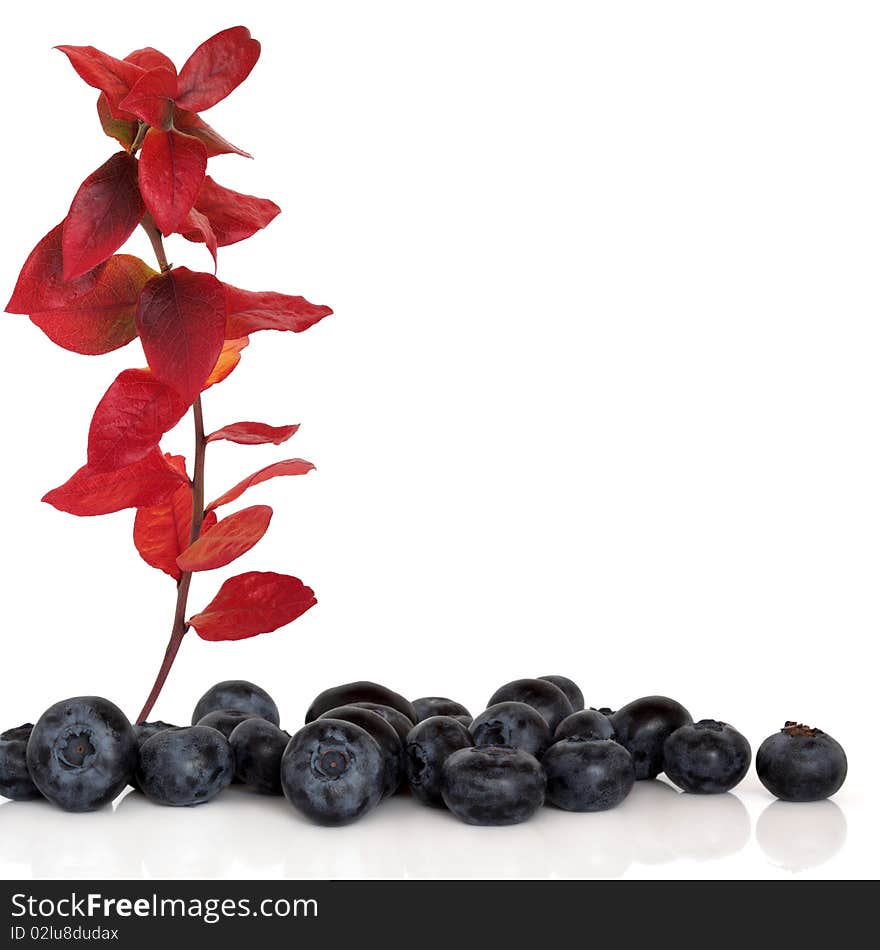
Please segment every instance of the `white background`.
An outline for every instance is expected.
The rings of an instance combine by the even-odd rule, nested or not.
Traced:
[[[410,695],[448,694],[478,711],[501,682],[556,671],[578,679],[591,705],[615,705],[654,691],[680,698],[696,716],[728,719],[757,744],[787,719],[805,720],[837,736],[850,754],[850,779],[831,805],[776,806],[751,775],[732,799],[695,800],[643,785],[618,812],[584,817],[546,810],[518,829],[472,829],[398,799],[352,828],[330,832],[305,825],[287,806],[234,791],[204,809],[171,811],[124,799],[116,813],[72,817],[39,805],[0,805],[0,875],[448,876],[874,876],[877,821],[870,804],[878,777],[872,703],[876,683],[880,514],[878,271],[880,196],[878,9],[873,3],[707,2],[185,3],[20,4],[11,17],[3,60],[2,293],[7,300],[27,251],[63,217],[79,182],[115,150],[95,120],[94,98],[53,44],[90,44],[116,55],[154,44],[180,64],[208,34],[243,21],[264,46],[253,76],[205,118],[257,159],[214,158],[210,172],[223,184],[275,199],[285,212],[261,235],[221,252],[219,277],[243,287],[300,293],[337,311],[305,335],[258,333],[233,376],[205,398],[207,426],[245,419],[303,425],[288,447],[209,446],[208,495],[274,459],[298,455],[316,462],[317,472],[260,486],[247,499],[276,508],[268,537],[234,567],[195,579],[191,608],[202,608],[224,577],[248,568],[290,571],[315,588],[320,604],[290,627],[243,643],[211,644],[188,635],[155,715],[180,723],[211,682],[239,676],[268,687],[292,730],[315,692],[335,683],[371,677]],[[50,702],[75,694],[104,694],[135,716],[152,682],[170,629],[175,585],[140,560],[131,543],[132,513],[76,520],[38,501],[83,463],[90,412],[119,369],[144,363],[138,344],[99,359],[58,350],[23,316],[3,316],[3,644],[0,728],[35,719]],[[167,242],[172,261],[208,269],[207,252],[178,238]],[[170,448],[189,452],[189,419],[166,439]]]

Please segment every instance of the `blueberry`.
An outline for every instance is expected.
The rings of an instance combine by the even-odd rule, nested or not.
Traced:
[[[423,720],[410,731],[406,744],[406,774],[412,794],[423,803],[435,807],[443,807],[441,777],[443,764],[452,753],[472,746],[472,738],[467,728],[451,716],[435,716]]]
[[[473,722],[473,717],[469,714],[465,715],[454,715],[449,717],[454,719],[469,729]]]
[[[142,722],[133,726],[137,745],[139,749],[147,739],[160,732],[170,729],[180,728],[158,720],[151,722]],[[140,791],[136,773],[132,775],[131,784],[136,790]]]
[[[257,717],[265,719],[277,726],[280,722],[278,708],[269,694],[259,686],[244,680],[230,680],[215,684],[199,700],[192,715],[191,724],[196,726],[206,714],[219,710],[233,709],[251,713]]]
[[[610,719],[614,715],[616,711],[608,707],[590,707],[591,711],[595,711],[601,713]]]
[[[281,795],[280,766],[282,756],[290,739],[290,735],[275,725],[262,718],[250,718],[241,722],[234,728],[229,737],[229,743],[234,754],[236,779],[266,795]]]
[[[213,728],[222,733],[226,739],[230,738],[232,732],[239,724],[250,719],[261,718],[248,711],[236,709],[219,709],[208,713],[199,720],[196,725]]]
[[[414,724],[419,719],[412,703],[399,694],[379,684],[367,681],[359,681],[338,686],[325,690],[316,697],[307,711],[305,719],[306,723],[313,721],[330,709],[344,705],[367,703],[388,706],[403,714]]]
[[[28,769],[36,786],[45,797],[65,810],[79,812],[95,810],[111,802],[130,782],[137,760],[137,744],[132,726],[120,709],[108,700],[98,697],[76,697],[57,703],[44,712],[34,727],[28,742],[26,756]]]
[[[587,812],[607,810],[620,804],[630,792],[635,782],[635,774],[632,757],[628,751],[616,742],[607,738],[587,738],[579,736],[560,740],[548,749],[542,761],[547,779],[547,799],[559,808],[570,811]]]
[[[140,749],[136,777],[140,788],[149,799],[159,804],[171,806],[190,806],[208,802],[231,783],[235,768],[235,761],[229,742],[218,730],[205,726],[197,725],[184,728],[161,731],[146,740]]]
[[[608,716],[597,710],[593,709],[586,710],[582,709],[565,718],[556,729],[553,739],[557,742],[566,738],[578,737],[592,739],[616,739],[616,734],[614,728]]]
[[[552,733],[563,719],[573,712],[571,704],[563,691],[557,686],[545,679],[519,679],[506,684],[498,689],[488,701],[487,708],[499,703],[508,701],[521,702],[534,707],[546,720]]]
[[[508,701],[495,704],[479,715],[474,721],[470,729],[473,740],[472,745],[476,747],[501,746],[521,749],[539,759],[551,743],[552,739],[550,730],[545,719],[535,708],[524,703]]]
[[[377,805],[382,798],[385,782],[385,764],[379,746],[366,730],[352,723],[329,719],[320,719],[304,726],[291,739],[281,761],[281,780],[284,793],[290,803],[313,821],[326,825],[342,825],[358,819]]]
[[[0,796],[10,799],[23,801],[40,798],[41,794],[28,772],[26,757],[26,746],[34,726],[29,723],[0,733]]]
[[[379,745],[385,762],[385,776],[384,797],[393,795],[400,787],[404,774],[404,744],[397,732],[390,722],[374,711],[361,706],[347,705],[330,710],[322,715],[318,720],[328,718],[350,722],[366,730]]]
[[[751,749],[745,737],[729,724],[712,720],[701,720],[695,723],[682,726],[669,735],[664,744],[663,770],[671,781],[686,792],[701,794],[717,794],[729,791],[742,781],[748,770],[751,760]]]
[[[637,781],[654,778],[663,770],[663,751],[666,738],[676,729],[693,721],[691,715],[680,703],[663,696],[648,696],[633,701],[620,709],[610,717],[619,742],[632,754]]]
[[[439,716],[464,716],[471,717],[469,710],[460,703],[444,697],[424,697],[413,700],[412,704],[417,717],[416,722],[420,722],[428,718]]]
[[[447,758],[442,768],[442,797],[449,810],[460,820],[473,825],[508,825],[524,821],[533,815],[544,802],[546,781],[542,766],[533,756],[519,749],[491,747],[487,748],[466,748],[453,753]]]
[[[538,678],[549,682],[561,689],[568,699],[574,712],[584,710],[585,704],[583,693],[577,684],[569,678],[561,675],[546,675]]]
[[[384,704],[368,702],[356,702],[349,704],[357,707],[367,709],[376,713],[392,725],[404,745],[408,735],[415,723],[408,717],[394,708]]]
[[[170,729],[175,729],[179,727],[158,720],[156,721],[139,723],[133,726],[138,747],[140,748],[147,739],[160,732]]]
[[[834,739],[822,731],[789,721],[783,729],[768,738],[761,744],[756,757],[756,770],[761,783],[779,799],[792,802],[812,802],[828,798],[840,789],[847,775],[847,757],[841,745]]]

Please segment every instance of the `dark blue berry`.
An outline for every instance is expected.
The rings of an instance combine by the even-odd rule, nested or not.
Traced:
[[[636,700],[624,706],[610,717],[617,736],[617,741],[629,751],[633,759],[637,781],[654,778],[663,770],[664,743],[667,737],[677,729],[692,722],[691,714],[679,703],[664,696],[648,696]]]
[[[719,794],[729,791],[742,781],[748,770],[751,760],[751,749],[745,737],[729,724],[712,720],[701,720],[695,723],[682,726],[669,735],[664,744],[664,771],[669,779],[686,792],[701,794]]]
[[[159,804],[170,806],[191,806],[208,802],[231,783],[235,769],[235,761],[229,742],[218,730],[205,726],[197,725],[185,728],[164,730],[147,739],[140,749],[136,777],[140,788],[149,799]]]
[[[137,759],[137,744],[132,726],[120,709],[108,700],[98,697],[76,697],[55,704],[42,715],[34,727],[28,742],[26,755],[28,768],[36,786],[45,797],[65,810],[80,812],[93,810],[108,804],[129,784]]]
[[[280,722],[278,709],[273,699],[264,689],[250,682],[242,680],[230,680],[215,684],[199,699],[192,716],[191,724],[196,725],[209,713],[219,710],[239,710],[267,720],[278,726]]]
[[[404,745],[408,735],[415,723],[409,717],[392,707],[384,704],[369,702],[357,702],[349,704],[372,711],[384,719],[394,728]]]
[[[292,737],[282,758],[281,769],[282,788],[288,801],[311,820],[324,825],[342,825],[358,819],[375,807],[381,800],[385,784],[385,763],[379,746],[366,730],[352,723],[339,720],[320,719],[306,725]]]
[[[420,722],[428,718],[439,716],[466,716],[472,718],[468,709],[461,704],[445,697],[424,697],[413,700],[412,704],[417,716],[416,722]]]
[[[586,710],[582,709],[565,718],[559,725],[554,734],[554,741],[575,737],[601,739],[616,739],[616,734],[614,728],[608,716],[597,710],[592,709]]]
[[[41,797],[41,793],[33,781],[27,768],[26,755],[27,743],[34,726],[29,723],[0,733],[0,796],[13,800],[29,800]]]
[[[133,726],[138,747],[142,746],[147,739],[160,732],[170,729],[175,729],[179,727],[158,720],[156,721],[139,723]]]
[[[410,731],[406,744],[406,774],[413,796],[425,804],[435,807],[443,807],[441,775],[443,764],[452,753],[472,746],[472,738],[467,728],[451,716],[435,716],[423,720]]]
[[[619,805],[630,792],[635,782],[635,773],[632,758],[628,751],[612,739],[600,739],[575,737],[562,739],[548,749],[542,761],[547,779],[547,799],[559,808],[570,811],[587,812],[606,810]]]
[[[551,743],[552,738],[550,730],[545,719],[535,708],[524,703],[508,701],[495,704],[479,715],[471,725],[470,730],[473,740],[472,745],[476,747],[503,746],[521,749],[539,759]]]
[[[308,709],[305,719],[306,723],[313,721],[330,709],[344,705],[367,703],[388,706],[403,714],[414,724],[418,718],[412,703],[399,694],[379,684],[367,681],[359,681],[330,688],[319,694]]]
[[[473,722],[473,717],[469,714],[467,715],[454,715],[450,717],[454,719],[460,723],[467,728],[470,728]]]
[[[828,798],[840,789],[847,775],[847,758],[842,746],[834,739],[822,731],[789,721],[782,730],[769,737],[761,744],[756,757],[756,770],[761,783],[780,800],[795,802],[811,802]]]
[[[460,820],[473,825],[508,825],[525,821],[541,807],[544,801],[546,781],[541,764],[530,754],[518,749],[492,747],[463,749],[453,753],[447,758],[442,768],[442,791],[443,799],[450,811]]]
[[[501,702],[512,701],[525,703],[533,707],[545,718],[552,733],[563,719],[573,712],[571,704],[563,691],[557,686],[545,679],[519,679],[506,684],[498,689],[488,701],[487,708]]]
[[[404,743],[391,723],[376,712],[361,706],[348,705],[335,708],[323,714],[319,719],[335,719],[353,723],[366,730],[379,745],[385,762],[385,776],[384,797],[392,795],[399,789],[404,776]]]
[[[574,681],[567,677],[560,675],[546,675],[538,678],[552,683],[562,690],[570,702],[573,711],[583,710],[585,706],[585,702],[583,694],[580,688]]]
[[[196,725],[213,728],[222,733],[225,738],[229,739],[233,730],[240,724],[245,721],[256,718],[263,718],[257,716],[252,712],[236,709],[220,709],[207,714],[198,721]]]
[[[280,765],[282,756],[290,739],[290,735],[275,725],[262,718],[250,718],[241,722],[234,728],[229,737],[229,742],[234,754],[236,779],[263,794],[272,795],[281,795]]]
[[[161,721],[154,721],[152,722],[141,722],[133,726],[137,745],[139,749],[147,739],[160,732],[170,729],[180,728]],[[140,791],[136,773],[132,775],[131,784],[136,790]]]

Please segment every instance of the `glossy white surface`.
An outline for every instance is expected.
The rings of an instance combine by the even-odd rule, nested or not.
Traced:
[[[0,875],[40,878],[412,878],[720,878],[757,877],[776,878],[845,877],[865,848],[863,815],[847,820],[847,800],[795,805],[772,801],[751,776],[734,794],[702,797],[681,795],[663,780],[638,783],[622,806],[607,813],[573,815],[547,807],[525,824],[504,828],[476,828],[459,823],[448,812],[423,808],[407,796],[394,797],[355,825],[331,830],[306,823],[283,799],[263,798],[234,787],[206,806],[180,809],[161,808],[132,792],[118,800],[113,811],[69,816],[41,803],[8,803],[0,806]]]

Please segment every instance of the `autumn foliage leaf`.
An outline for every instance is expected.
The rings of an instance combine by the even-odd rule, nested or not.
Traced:
[[[230,424],[209,434],[206,438],[207,442],[224,440],[245,445],[268,444],[281,445],[292,437],[299,428],[298,424],[282,426],[272,426],[262,423],[245,421]]]
[[[205,146],[209,157],[225,154],[235,154],[247,158],[253,158],[251,154],[232,144],[195,113],[179,108],[175,106],[173,122],[175,129],[199,139]]]
[[[202,639],[212,641],[239,640],[272,631],[295,620],[317,603],[313,590],[297,578],[272,572],[248,572],[231,578],[224,582],[216,596],[204,610],[189,619],[189,623]]]
[[[68,282],[82,275],[107,259],[128,239],[143,217],[144,205],[138,185],[138,161],[125,151],[113,156],[85,180],[77,191],[63,225],[62,238],[63,266],[63,279]]]
[[[224,518],[190,545],[177,559],[177,565],[181,570],[193,572],[215,569],[227,565],[251,549],[266,533],[272,516],[272,510],[269,506],[257,505],[239,511]]]
[[[135,310],[145,283],[157,273],[136,256],[115,255],[96,268],[69,282],[63,280],[62,225],[58,225],[38,243],[25,262],[12,296],[6,308],[8,312],[26,314],[56,344],[71,351],[87,355],[97,355],[112,351],[132,341],[136,337]]]
[[[117,140],[116,141],[129,152],[136,139],[138,131],[138,122],[134,119],[120,119],[115,117],[111,111],[107,97],[105,93],[100,93],[97,102],[97,110],[101,126],[106,135]]]
[[[250,488],[275,477],[284,476],[302,475],[314,470],[315,466],[311,463],[301,459],[290,459],[271,464],[247,477],[208,505],[206,510],[214,510],[237,499]]]
[[[117,118],[134,119],[134,115],[119,108],[120,103],[145,71],[134,63],[117,59],[91,46],[77,46],[61,45],[56,48],[65,54],[73,67],[83,80],[106,95],[111,110]]]
[[[249,346],[249,340],[246,336],[238,339],[226,340],[214,368],[203,386],[203,391],[225,380],[239,364],[242,350]]]
[[[137,327],[149,365],[157,379],[175,389],[186,404],[191,404],[202,388],[216,364],[223,346],[226,320],[224,291],[221,284],[214,276],[179,267],[152,278],[141,293],[136,314]]]
[[[224,283],[227,312],[226,335],[228,339],[245,336],[260,330],[276,330],[302,332],[333,312],[329,307],[312,304],[303,297],[283,294],[271,291],[260,292],[248,291]]]
[[[209,38],[196,49],[181,69],[178,82],[176,102],[179,107],[196,112],[204,111],[226,97],[249,75],[260,55],[260,43],[252,38],[249,31],[241,25],[220,32]]]
[[[134,115],[154,128],[166,131],[171,128],[172,123],[177,80],[176,72],[163,64],[148,69],[136,82],[120,104],[121,109]]]
[[[96,472],[87,465],[82,467],[64,484],[46,494],[42,500],[61,511],[80,516],[91,516],[107,514],[128,508],[160,504],[170,498],[184,479],[156,447],[143,459],[127,467],[108,472]]]
[[[88,438],[88,464],[93,471],[110,471],[124,467],[141,459],[157,446],[162,436],[177,424],[190,406],[172,388],[159,381],[149,369],[129,369],[119,374],[97,406],[91,422]]]
[[[180,579],[181,572],[177,564],[177,558],[190,544],[193,499],[191,484],[187,481],[177,488],[169,500],[158,505],[139,508],[136,513],[133,530],[133,539],[139,554],[147,564],[166,573],[176,581]],[[185,463],[182,456],[166,456],[170,464],[186,477]],[[201,528],[202,533],[208,531],[217,521],[216,513],[210,512],[205,515]]]
[[[210,176],[206,176],[194,204],[194,209],[206,219],[219,246],[227,246],[249,238],[258,230],[266,227],[280,212],[280,208],[273,201],[241,193],[217,184]],[[193,241],[205,240],[203,232],[195,227],[187,228],[185,224],[181,232],[186,239]]]
[[[163,235],[167,236],[178,229],[193,206],[204,178],[208,159],[206,147],[199,139],[173,129],[165,130],[151,128],[147,133],[141,150],[139,164],[139,183],[145,204]]]

